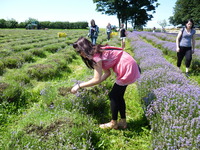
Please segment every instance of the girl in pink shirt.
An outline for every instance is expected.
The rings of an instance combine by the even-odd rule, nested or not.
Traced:
[[[89,87],[100,83],[106,79],[111,75],[111,69],[115,72],[116,76],[116,81],[110,93],[109,92],[109,96],[111,103],[112,120],[108,123],[102,124],[101,123],[100,128],[112,128],[117,129],[118,127],[125,128],[127,127],[126,118],[126,106],[124,98],[124,95],[127,85],[135,82],[140,76],[140,72],[137,64],[133,57],[126,52],[121,49],[123,48],[115,48],[117,47],[99,45],[93,46],[91,42],[85,38],[81,37],[73,44],[73,46],[80,55],[87,66],[89,68],[94,69],[94,76],[91,80],[75,85],[71,90],[72,94],[77,92],[79,88],[85,87]],[[118,113],[120,113],[121,119],[119,122],[117,122],[118,118]]]

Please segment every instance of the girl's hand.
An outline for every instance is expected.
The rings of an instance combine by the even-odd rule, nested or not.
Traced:
[[[75,94],[78,90],[79,89],[79,85],[77,84],[71,89],[71,93]]]
[[[180,52],[180,48],[177,48],[176,51],[179,52]]]
[[[192,54],[194,54],[194,48],[192,51]]]

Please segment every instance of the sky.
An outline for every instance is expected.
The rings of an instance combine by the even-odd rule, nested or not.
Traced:
[[[67,21],[72,22],[83,21],[87,21],[89,24],[91,19],[94,19],[96,24],[101,28],[105,28],[108,23],[118,26],[118,21],[117,16],[109,16],[96,11],[96,4],[93,3],[93,0],[31,0],[0,0],[0,19],[6,19],[4,20],[14,19],[19,22],[24,22],[30,18],[38,19],[36,20],[41,21]],[[165,20],[168,22],[168,18],[173,15],[173,9],[177,0],[157,0],[161,4],[156,8],[156,12],[153,16],[152,20],[147,23],[146,27],[151,28],[155,27],[160,28],[161,26],[156,22]],[[132,25],[127,25],[130,26]]]

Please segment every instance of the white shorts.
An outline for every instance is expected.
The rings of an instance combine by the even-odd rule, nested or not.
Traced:
[[[126,38],[126,37],[120,37],[120,38],[124,43]]]

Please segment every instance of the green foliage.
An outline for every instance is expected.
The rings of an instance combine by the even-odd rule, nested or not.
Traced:
[[[9,68],[17,68],[21,67],[24,62],[25,62],[24,58],[23,58],[20,56],[7,56],[9,57],[5,57],[3,61],[4,65]]]
[[[185,25],[185,21],[186,21],[191,18],[192,18],[197,25],[200,23],[200,13],[199,8],[200,10],[200,5],[199,0],[189,0],[191,1],[185,0],[177,0],[176,3],[175,7],[174,8],[174,15],[170,17],[170,23],[174,25],[176,25],[180,24]]]
[[[38,80],[45,80],[50,79],[56,75],[58,73],[57,70],[56,66],[55,66],[52,64],[35,64],[37,65],[33,65],[28,68],[27,73],[28,73],[30,77],[35,78]]]
[[[26,72],[16,69],[12,69],[12,70],[7,71],[3,76],[5,80],[15,82],[13,83],[17,83],[22,86],[29,84],[31,79],[30,78]]]
[[[101,0],[93,0],[94,3],[96,3],[96,9],[98,12],[102,12],[104,14],[113,15],[117,15],[117,17],[120,23],[126,23],[129,21],[131,22],[134,27],[142,26],[146,24],[148,20],[149,20],[154,16],[151,16],[153,15],[146,13],[151,11],[155,12],[155,8],[159,5],[157,2],[155,7],[153,4],[158,1],[156,0],[145,0],[141,1],[123,0],[107,0],[109,1]]]
[[[43,51],[48,51],[54,53],[60,49],[61,48],[60,45],[56,44],[58,45],[54,44],[51,44],[53,45],[48,45],[44,47],[43,46]]]
[[[76,22],[67,22],[55,21],[57,22],[43,21],[39,22],[38,20],[33,18],[30,18],[24,22],[22,22],[18,23],[15,19],[10,19],[6,20],[4,19],[0,19],[0,28],[18,28],[35,29],[49,29],[47,28],[56,29],[86,29],[88,26],[88,22],[85,21],[81,22],[80,21]]]
[[[198,76],[200,72],[200,63],[199,59],[198,59],[194,57],[192,61],[191,68],[194,74]]]
[[[0,75],[2,75],[4,71],[5,65],[4,67],[4,63],[0,60]]]
[[[34,61],[33,54],[29,51],[24,51],[20,53],[19,52],[19,56],[23,56],[22,57],[25,61],[26,62],[33,62]]]
[[[42,49],[33,49],[31,50],[30,50],[33,55],[43,58],[46,57],[45,51]]]
[[[114,80],[114,76],[105,81],[99,86],[81,89],[77,95],[70,94],[70,90],[74,83],[73,79],[84,81],[90,79],[93,74],[93,70],[88,70],[80,58],[70,44],[77,40],[78,37],[87,35],[88,30],[64,30],[67,34],[67,38],[58,39],[57,34],[58,30],[50,30],[46,31],[40,30],[36,31],[16,30],[3,30],[1,33],[8,36],[3,36],[3,45],[0,46],[0,50],[9,47],[11,50],[13,46],[22,45],[28,45],[28,43],[34,46],[21,51],[13,51],[9,53],[9,57],[20,57],[24,60],[20,68],[8,68],[3,64],[5,69],[0,78],[0,147],[3,149],[97,149],[101,150],[106,149],[114,150],[119,149],[148,150],[151,144],[151,138],[148,124],[143,115],[144,113],[140,105],[140,101],[136,84],[127,88],[126,96],[128,123],[129,128],[125,130],[102,130],[98,127],[100,123],[104,123],[110,121],[110,107],[108,97],[108,93],[113,85]],[[108,44],[115,46],[120,46],[120,41],[117,36],[111,39]],[[101,32],[98,38],[98,43],[107,43],[105,33]],[[1,55],[2,60],[8,58]]]

